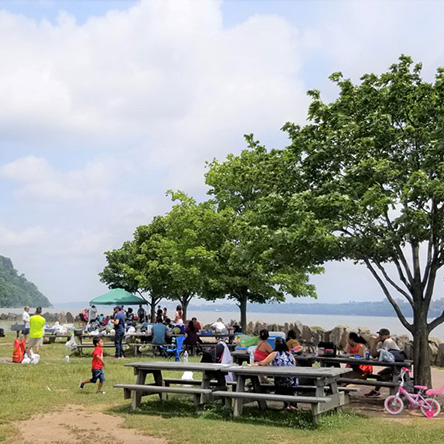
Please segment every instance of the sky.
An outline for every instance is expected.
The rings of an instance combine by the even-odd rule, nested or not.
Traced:
[[[201,200],[206,199],[205,162],[216,158],[220,160],[247,147],[243,135],[251,133],[270,149],[284,147],[288,141],[280,129],[286,121],[305,123],[309,101],[305,91],[317,88],[326,102],[336,99],[337,90],[327,77],[338,70],[357,83],[362,73],[382,73],[404,53],[424,64],[423,76],[431,82],[438,66],[444,66],[443,1],[432,1],[248,0],[144,0],[140,1],[78,0],[64,1],[44,0],[0,1],[0,249],[0,255],[11,258],[17,271],[26,275],[53,304],[93,298],[108,291],[97,275],[106,264],[103,252],[118,248],[131,238],[136,227],[171,209],[171,201],[164,193],[169,189],[179,189]],[[383,300],[382,293],[366,268],[343,261],[326,265],[326,274],[314,277],[320,302]]]

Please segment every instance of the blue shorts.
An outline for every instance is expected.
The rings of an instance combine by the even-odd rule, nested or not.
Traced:
[[[92,369],[92,377],[90,380],[91,383],[96,383],[96,382],[98,378],[101,383],[105,382],[105,378],[104,374],[103,369]]]

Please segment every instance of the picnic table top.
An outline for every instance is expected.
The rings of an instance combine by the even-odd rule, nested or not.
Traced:
[[[302,367],[294,366],[282,367],[267,365],[268,366],[246,365],[232,365],[234,366],[221,370],[225,372],[231,372],[236,374],[251,375],[286,376],[310,377],[314,378],[327,377],[339,377],[342,375],[351,371],[351,369],[347,368],[325,367]]]
[[[234,366],[231,364],[205,363],[197,362],[187,362],[175,361],[171,362],[161,361],[145,361],[143,362],[137,362],[125,364],[125,366],[132,367],[138,369],[149,370],[153,370],[188,371],[215,371]]]
[[[369,359],[357,358],[350,356],[345,356],[347,355],[333,357],[331,356],[319,356],[312,354],[314,355],[294,355],[295,360],[304,362],[307,361],[330,362],[335,363],[341,363],[353,365],[371,365],[375,366],[396,367],[400,367],[404,366],[409,367],[411,366],[413,361],[409,360],[394,362],[390,362],[380,361],[376,359]]]

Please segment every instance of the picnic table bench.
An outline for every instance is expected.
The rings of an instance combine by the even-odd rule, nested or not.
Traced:
[[[18,339],[20,335],[21,334],[19,333],[25,329],[25,324],[19,324],[15,323],[10,326],[11,331],[16,331],[16,336]]]
[[[212,390],[215,386],[212,382],[215,378],[219,381],[223,376],[220,372],[221,368],[228,365],[222,364],[167,361],[158,361],[154,362],[140,362],[125,364],[129,367],[132,367],[136,376],[136,384],[117,384],[113,386],[116,388],[124,388],[124,399],[132,399],[131,405],[132,409],[139,408],[142,397],[151,394],[158,394],[161,400],[167,400],[167,393],[177,393],[190,394],[194,396],[194,401],[197,406],[204,404],[210,400]],[[196,371],[202,373],[202,378],[198,384],[188,384],[189,380],[184,380],[183,384],[192,386],[190,387],[173,387],[164,384],[163,371]],[[148,374],[152,374],[154,379],[154,383],[146,384],[146,378]]]

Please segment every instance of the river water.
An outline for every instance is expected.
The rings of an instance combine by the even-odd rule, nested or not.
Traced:
[[[299,314],[283,313],[269,313],[247,312],[247,322],[253,322],[262,321],[268,324],[274,324],[283,325],[286,323],[294,323],[298,321],[305,325],[312,327],[321,327],[326,330],[330,330],[336,326],[345,326],[351,329],[355,329],[358,327],[365,327],[374,333],[381,328],[388,328],[392,334],[400,335],[405,334],[411,336],[407,330],[401,324],[397,317],[384,317],[333,315]],[[209,324],[214,322],[220,317],[225,322],[229,322],[232,320],[239,322],[240,319],[239,312],[223,311],[213,311],[193,310],[188,312],[188,318],[195,316],[203,324]],[[68,309],[64,308],[50,307],[52,308],[42,310],[45,312],[58,313],[62,311],[67,312],[71,312],[74,316],[81,312],[84,307]],[[444,343],[444,324],[442,324],[432,331],[430,336],[438,338]],[[99,314],[110,315],[112,312],[112,306],[97,306]],[[0,313],[10,313],[21,314],[23,309],[0,309]],[[0,327],[5,328],[6,324],[0,321]]]

